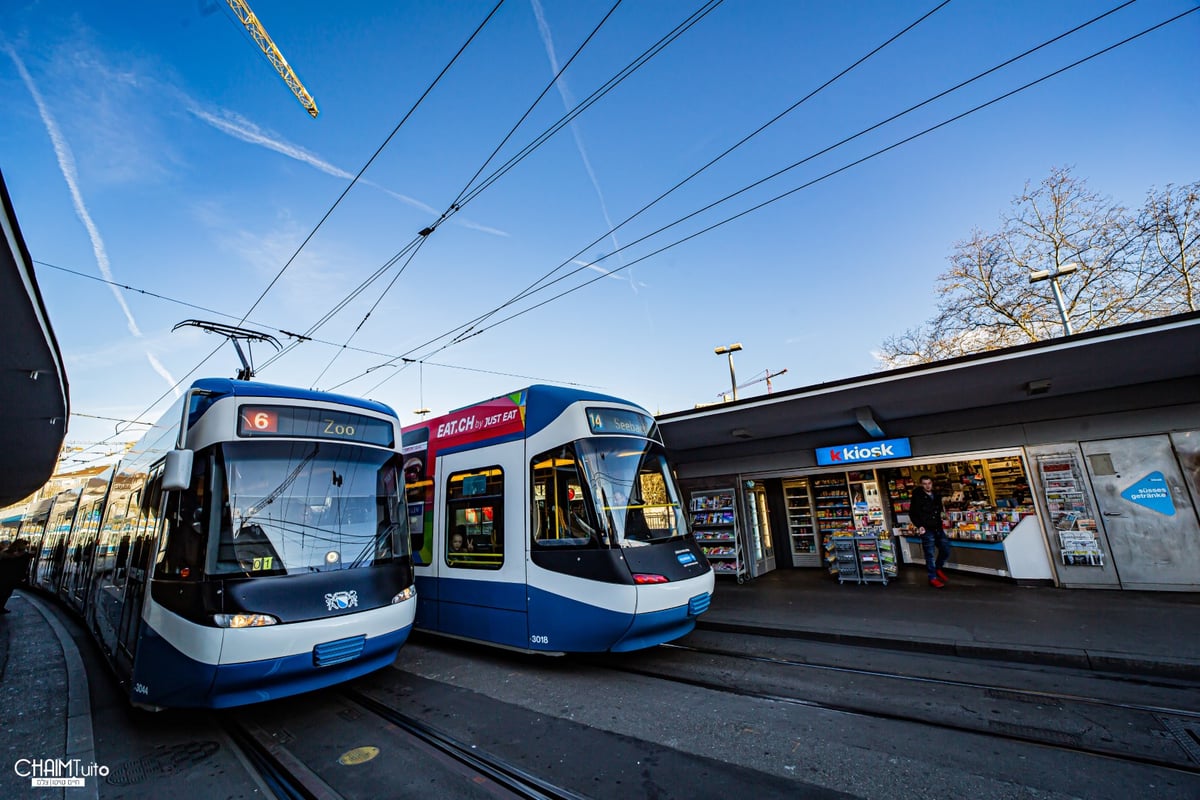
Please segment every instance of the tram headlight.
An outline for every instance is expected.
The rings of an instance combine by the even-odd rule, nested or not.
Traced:
[[[417,593],[416,592],[415,585],[411,585],[391,599],[391,604],[396,604],[415,598]]]
[[[279,620],[275,617],[267,614],[255,613],[243,613],[239,614],[216,614],[213,618],[217,626],[227,628],[241,628],[267,626],[278,624]]]

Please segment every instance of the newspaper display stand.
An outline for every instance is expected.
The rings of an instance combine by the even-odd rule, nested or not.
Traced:
[[[747,579],[747,566],[738,533],[737,517],[733,488],[692,492],[689,510],[694,536],[708,560],[715,574],[734,576],[739,584]]]
[[[1073,458],[1068,456],[1040,456],[1038,462],[1048,510],[1054,523],[1059,542],[1060,557],[1064,566],[1088,566],[1103,567],[1105,556],[1097,537],[1095,519],[1083,489],[1083,479],[1077,464]]]
[[[881,536],[876,532],[859,531],[859,535],[849,536],[833,536],[831,542],[839,582],[870,583],[877,582],[886,585],[889,579],[898,574],[892,540]]]

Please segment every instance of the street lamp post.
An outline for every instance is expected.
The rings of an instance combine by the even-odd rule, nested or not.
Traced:
[[[732,394],[733,401],[738,400],[737,389],[737,385],[734,368],[733,359],[733,352],[742,350],[742,346],[739,342],[727,346],[717,347],[714,349],[715,355],[728,354],[728,360],[731,380]]]
[[[1031,284],[1039,282],[1047,279],[1051,281],[1052,290],[1060,315],[1066,335],[1072,335],[1073,331],[1066,308],[1058,277],[1075,272],[1078,268],[1078,264],[1070,263],[1058,266],[1055,270],[1044,270],[1032,272],[1029,279]]]

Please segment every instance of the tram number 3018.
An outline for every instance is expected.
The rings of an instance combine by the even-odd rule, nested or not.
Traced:
[[[532,644],[538,644],[549,645],[549,635],[541,635],[535,634],[530,636],[530,640]]]

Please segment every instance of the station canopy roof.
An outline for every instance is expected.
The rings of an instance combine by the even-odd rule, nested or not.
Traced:
[[[8,190],[0,173],[0,224],[4,239],[0,252],[0,507],[15,503],[37,490],[52,474],[65,436],[69,411],[68,386],[62,358],[41,297],[29,254],[19,228]]]
[[[867,375],[657,416],[667,446],[678,453],[708,449],[745,451],[756,442],[787,437],[808,444],[848,443],[907,434],[905,422],[953,417],[958,428],[1013,423],[1115,409],[1112,404],[1127,403],[1129,408],[1153,407],[1152,386],[1190,384],[1192,402],[1200,401],[1200,312],[1195,312]],[[1104,404],[1096,399],[1103,392]]]

